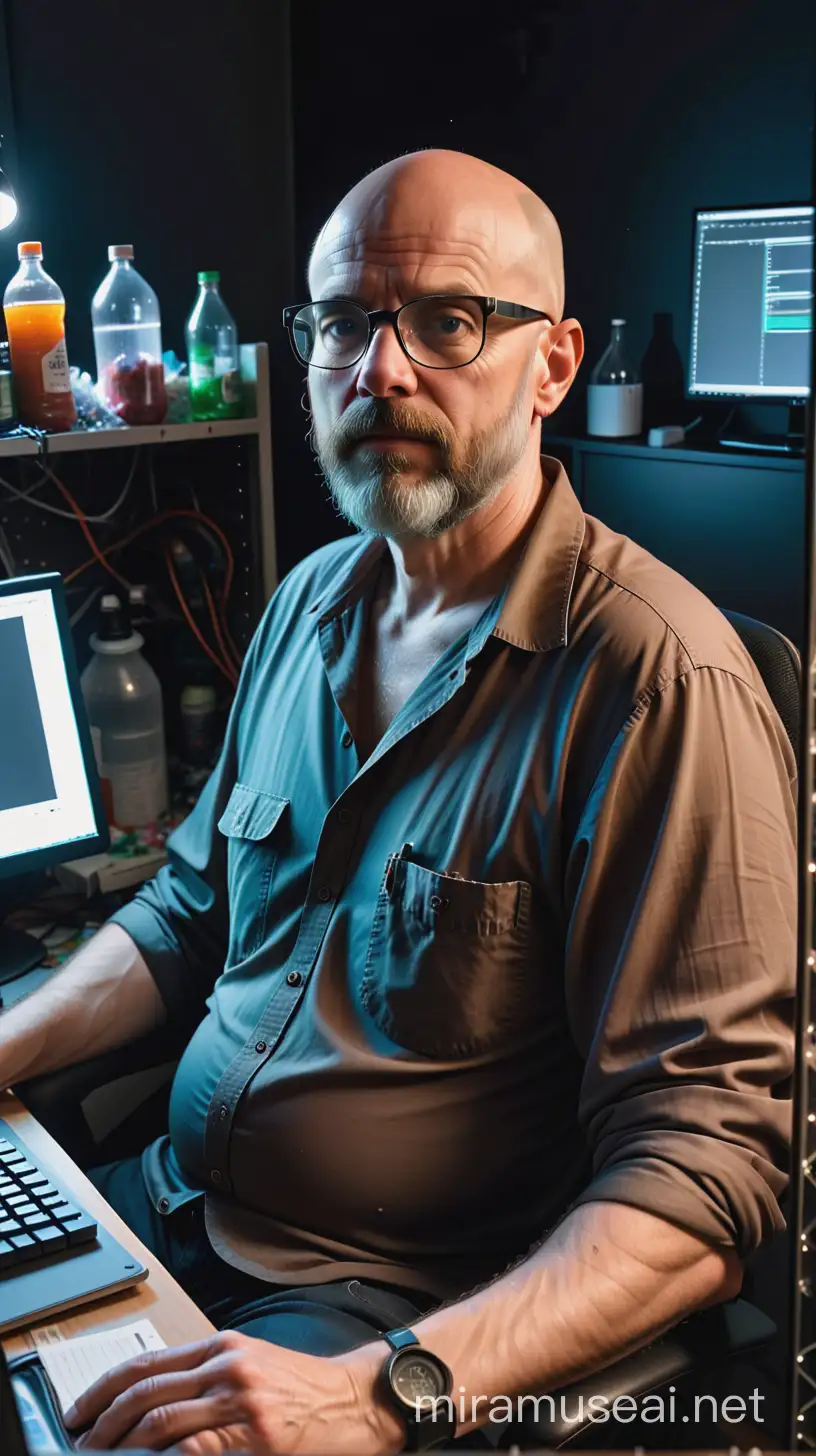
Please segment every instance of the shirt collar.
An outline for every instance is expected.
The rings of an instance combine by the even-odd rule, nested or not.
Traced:
[[[551,457],[541,456],[542,471],[549,486],[547,497],[513,576],[496,601],[495,610],[487,614],[478,645],[471,640],[468,656],[491,634],[528,651],[545,651],[567,644],[567,622],[577,566],[587,521],[561,462]],[[366,577],[387,549],[386,538],[363,532],[361,546],[340,579],[307,608],[307,614],[319,613],[321,622],[335,617],[362,593]]]

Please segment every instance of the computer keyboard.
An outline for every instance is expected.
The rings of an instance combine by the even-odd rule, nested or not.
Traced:
[[[0,1137],[0,1277],[5,1270],[15,1268],[31,1259],[41,1258],[94,1241],[97,1236],[97,1224],[32,1163],[28,1154],[6,1137]]]

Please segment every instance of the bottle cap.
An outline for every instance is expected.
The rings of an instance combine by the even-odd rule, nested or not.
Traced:
[[[212,282],[216,283],[220,283],[220,272],[212,270],[199,271],[197,275],[197,280],[199,284],[208,283]]]
[[[182,691],[180,701],[182,709],[205,708],[215,708],[217,701],[215,689],[209,685],[187,684]]]
[[[115,594],[104,594],[101,600],[98,636],[101,641],[121,641],[131,636],[131,628],[127,609]]]
[[[92,649],[101,655],[124,655],[142,647],[145,641],[141,634],[131,627],[128,610],[115,594],[105,594],[101,599],[98,631],[90,635],[89,642]]]
[[[132,260],[134,256],[134,252],[133,245],[112,245],[108,247],[108,259],[112,262],[119,260]]]
[[[613,318],[611,321],[612,326],[622,326],[626,324],[626,320],[622,318]]]
[[[42,244],[39,242],[22,242],[18,244],[18,259],[21,260],[26,257],[42,257]]]

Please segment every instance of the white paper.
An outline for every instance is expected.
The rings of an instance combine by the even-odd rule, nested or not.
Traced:
[[[165,1343],[150,1321],[144,1319],[128,1325],[102,1331],[94,1334],[66,1339],[59,1338],[58,1330],[53,1326],[31,1332],[42,1362],[51,1378],[64,1413],[102,1375],[127,1360],[146,1351],[165,1348]]]

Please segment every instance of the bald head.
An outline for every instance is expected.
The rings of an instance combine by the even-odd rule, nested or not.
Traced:
[[[447,150],[429,150],[394,159],[360,180],[341,201],[317,236],[310,261],[309,282],[313,299],[339,292],[337,281],[362,265],[387,277],[398,268],[409,287],[413,271],[429,283],[429,271],[440,291],[448,291],[452,281],[460,291],[490,294],[541,309],[557,321],[562,318],[564,306],[563,252],[559,226],[547,205],[516,178],[471,155]]]

